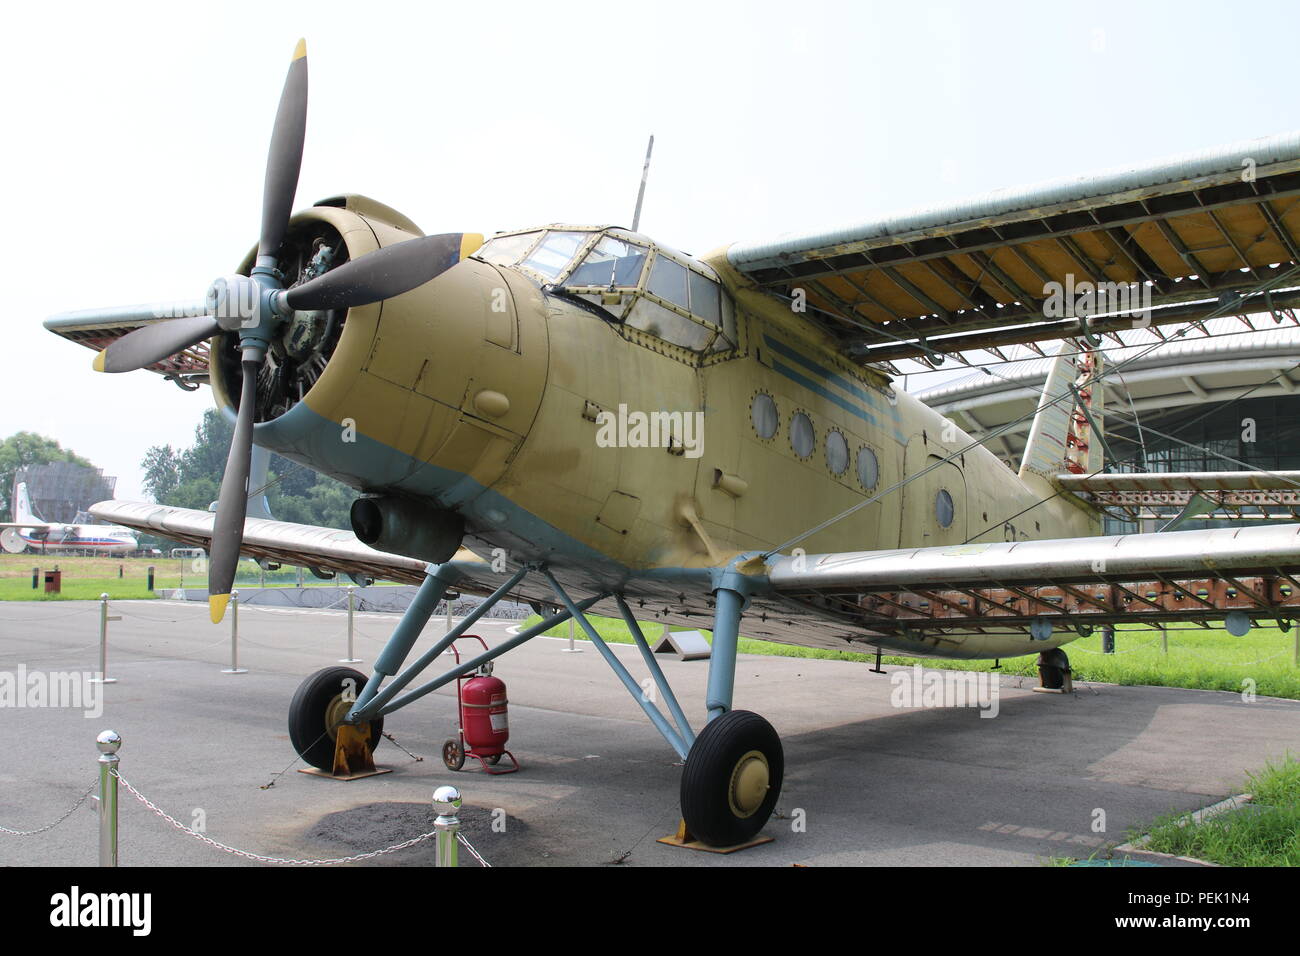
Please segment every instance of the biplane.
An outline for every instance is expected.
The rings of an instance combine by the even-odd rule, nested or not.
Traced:
[[[291,740],[304,759],[326,770],[345,736],[377,744],[384,717],[568,619],[575,619],[683,763],[679,800],[686,831],[706,844],[733,845],[753,838],[769,818],[781,789],[785,755],[774,727],[733,700],[738,634],[817,648],[965,659],[1037,654],[1043,685],[1059,689],[1070,677],[1064,645],[1104,624],[1291,620],[1300,602],[1300,523],[1175,530],[1191,499],[1222,507],[1247,490],[1294,505],[1300,472],[1109,474],[1105,467],[1105,401],[1107,332],[1138,326],[1175,331],[1221,316],[1287,310],[1300,302],[1300,135],[1273,137],[771,241],[734,243],[696,257],[618,225],[555,223],[493,234],[426,234],[402,213],[363,195],[338,195],[292,211],[306,128],[307,57],[300,43],[289,70],[271,138],[258,246],[197,300],[62,314],[46,320],[49,330],[95,350],[100,372],[150,369],[190,389],[205,383],[236,425],[215,514],[150,504],[99,503],[99,517],[208,548],[211,618],[221,620],[240,555],[417,583],[419,590],[368,675],[333,667],[306,678],[290,706]],[[1018,468],[895,385],[894,363],[913,358],[935,365],[970,350],[1027,343],[1053,358]],[[246,515],[254,443],[354,487],[351,532],[309,528]],[[651,653],[640,623],[705,626],[713,632],[706,699],[692,721]],[[485,653],[434,677],[423,674],[457,638],[502,599],[531,602],[543,619]],[[1163,533],[1100,535],[1106,509],[1135,495],[1180,503]],[[589,614],[624,619],[659,690],[660,709],[604,644]],[[478,592],[485,599],[456,626],[416,652],[428,617],[448,591]]]

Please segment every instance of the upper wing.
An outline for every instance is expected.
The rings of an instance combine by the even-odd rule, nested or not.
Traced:
[[[427,563],[416,559],[375,550],[360,542],[352,532],[257,518],[246,518],[241,554],[289,564],[339,572],[364,574],[374,578],[417,584],[424,580]],[[105,501],[91,506],[91,514],[114,523],[206,548],[210,543],[215,515],[210,512],[143,503]],[[462,548],[452,560],[470,565],[483,563],[475,554]]]
[[[1269,300],[1259,299],[1252,310],[1276,310],[1300,304],[1300,291],[1279,292],[1300,258],[1300,132],[1231,144],[1146,165],[993,193],[967,201],[915,210],[841,228],[732,245],[727,252],[729,263],[763,288],[781,294],[801,288],[823,315],[808,314],[842,339],[845,350],[870,362],[922,356],[929,349],[945,352],[1058,338],[1079,332],[1079,320],[1053,321],[1046,306],[1048,283],[1142,283],[1151,290],[1152,324],[1194,321],[1232,303],[1239,291],[1274,284]],[[1094,332],[1133,327],[1131,313],[1089,323]]]
[[[138,328],[179,317],[205,315],[206,304],[201,301],[156,303],[63,313],[46,319],[44,323],[45,328],[63,337],[100,352],[115,340]],[[205,340],[145,367],[178,382],[201,384],[207,380],[209,341]]]
[[[991,629],[1027,631],[1046,622],[1059,627],[1121,622],[1162,623],[1173,621],[1216,622],[1235,610],[1255,619],[1290,619],[1300,614],[1300,523],[1274,526],[921,548],[917,549],[782,557],[768,568],[773,589],[797,604],[888,637],[912,639],[926,635],[969,634]]]

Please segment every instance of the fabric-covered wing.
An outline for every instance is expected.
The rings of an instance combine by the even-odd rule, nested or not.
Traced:
[[[1059,338],[1080,332],[1078,318],[1053,319],[1048,283],[1139,283],[1150,292],[1153,325],[1192,321],[1216,314],[1285,309],[1300,304],[1294,273],[1300,253],[1300,132],[1245,141],[1149,164],[993,193],[968,201],[910,211],[836,229],[735,244],[728,249],[728,262],[764,289],[782,296],[801,288],[814,309],[806,314],[840,338],[844,351],[866,362],[886,362],[925,355],[927,348],[944,353]],[[1121,302],[1114,318],[1089,321],[1094,333],[1133,327],[1132,311]],[[1254,289],[1262,293],[1245,303],[1238,298]]]
[[[1055,479],[1060,487],[1077,495],[1094,505],[1133,521],[1167,519],[1197,501],[1196,516],[1248,520],[1300,519],[1300,471],[1241,471],[1237,472],[1198,472],[1078,474],[1060,474]]]
[[[924,548],[917,549],[780,557],[768,568],[773,589],[795,603],[890,638],[916,640],[928,635],[951,635],[1016,630],[1041,640],[1054,629],[1084,629],[1103,623],[1220,622],[1231,612],[1239,612],[1249,620],[1294,618],[1300,615],[1300,524]]]
[[[101,351],[117,339],[143,326],[168,321],[173,318],[207,314],[204,301],[156,303],[63,313],[47,318],[44,323],[45,329],[96,351]],[[145,368],[192,388],[207,382],[209,341],[205,340]]]
[[[247,518],[240,554],[288,564],[344,573],[364,574],[373,578],[415,584],[423,582],[427,563],[416,559],[375,550],[360,542],[352,532],[264,519]],[[206,548],[211,541],[214,513],[143,503],[105,501],[91,506],[90,511],[96,517],[135,529]],[[479,564],[482,560],[466,549],[461,549],[452,561]],[[476,593],[478,588],[466,589]]]

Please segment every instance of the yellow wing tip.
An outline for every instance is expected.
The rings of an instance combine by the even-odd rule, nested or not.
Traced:
[[[100,351],[95,357],[93,364],[94,370],[98,372],[104,372],[105,370],[106,351]]]
[[[214,594],[209,596],[209,602],[210,616],[212,623],[216,624],[221,622],[230,598],[230,594]]]
[[[292,59],[294,61],[306,57],[306,49],[305,38],[301,38],[296,45]]]

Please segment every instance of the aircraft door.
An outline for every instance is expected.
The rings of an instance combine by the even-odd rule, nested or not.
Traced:
[[[946,462],[918,478],[912,478],[903,488],[903,517],[900,547],[921,547],[964,543],[967,535],[967,499],[964,475],[956,462]],[[943,448],[922,435],[916,435],[909,440],[905,453],[905,475],[909,478],[942,461],[947,455]]]

